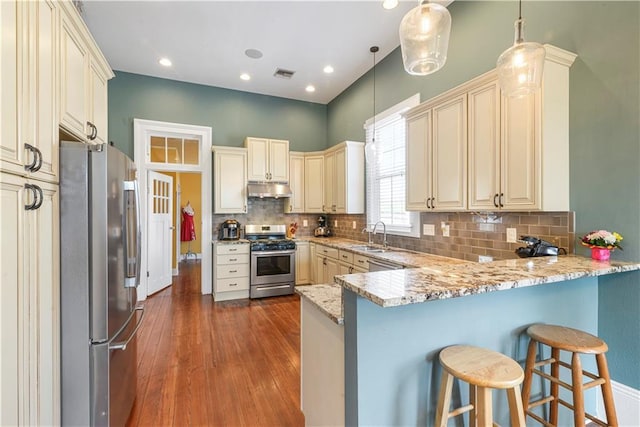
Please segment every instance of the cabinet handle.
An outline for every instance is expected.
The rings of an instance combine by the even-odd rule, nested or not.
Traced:
[[[41,168],[43,160],[42,154],[40,150],[36,147],[26,143],[24,147],[33,153],[33,161],[29,164],[24,166],[25,170],[32,172],[37,172]]]
[[[247,211],[247,207],[245,204],[244,209],[245,214]]]
[[[235,259],[229,259],[230,262],[234,262],[238,260],[234,258]]]
[[[353,273],[353,267],[351,266],[349,266],[349,271],[348,269],[350,275],[351,274]]]
[[[326,258],[323,258],[323,265],[327,265],[326,262]]]
[[[31,204],[25,205],[25,210],[36,210],[42,206],[43,200],[43,194],[42,190],[39,186],[30,184],[25,184],[24,188],[32,191],[34,200]]]
[[[237,270],[229,270],[229,273],[237,273]]]
[[[358,260],[357,262],[361,264],[365,263],[364,262],[363,260]]]
[[[292,212],[293,207],[292,206],[290,203],[289,207],[289,211]]]
[[[495,207],[499,207],[499,204],[497,203],[497,199],[499,196],[499,195],[497,192],[494,196],[493,201],[493,203]]]
[[[504,207],[503,200],[504,193],[500,193],[499,200],[499,205],[500,207]]]
[[[97,137],[97,126],[96,126],[92,124],[93,130],[94,131],[92,135],[92,140],[95,140]]]
[[[431,209],[431,207],[429,203],[431,199],[430,197],[426,199],[426,205],[428,209]]]
[[[347,259],[348,257],[346,255],[342,255],[342,258]]]
[[[229,285],[230,287],[233,286],[237,286],[237,283],[230,283]]]
[[[238,250],[235,248],[231,248],[227,250],[229,250],[229,252],[235,252]]]
[[[435,197],[431,198],[431,209],[435,209],[435,202],[434,204],[435,198],[433,198]]]
[[[87,121],[86,123],[88,127],[89,127],[91,131],[90,132],[87,136],[88,139],[92,141],[96,138],[97,134],[97,128],[91,122]]]

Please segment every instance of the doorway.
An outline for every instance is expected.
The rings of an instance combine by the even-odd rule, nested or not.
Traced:
[[[211,222],[211,167],[211,128],[191,125],[134,119],[134,140],[135,160],[138,171],[137,175],[140,186],[141,200],[148,200],[148,196],[152,191],[149,171],[170,175],[175,174],[172,209],[173,228],[171,248],[173,253],[169,267],[171,273],[178,272],[178,266],[182,253],[182,245],[180,237],[182,219],[179,215],[188,201],[193,204],[197,198],[184,200],[183,191],[185,186],[179,185],[177,177],[188,179],[195,175],[200,183],[198,218],[194,218],[195,229],[201,233],[201,237],[196,239],[200,244],[197,259],[201,266],[200,287],[202,294],[211,294],[211,247],[210,240],[212,227]],[[141,282],[138,292],[138,299],[143,300],[152,293],[151,281],[158,268],[150,263],[150,253],[152,246],[156,244],[155,237],[151,237],[151,223],[147,222],[142,228],[142,242]],[[141,218],[148,218],[149,205],[141,204]]]

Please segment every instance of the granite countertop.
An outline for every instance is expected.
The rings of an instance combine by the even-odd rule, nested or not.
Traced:
[[[342,303],[342,289],[340,285],[336,284],[324,284],[320,285],[295,286],[295,292],[315,306],[335,323],[342,326],[344,323]]]
[[[246,244],[250,243],[250,241],[246,239],[230,240],[226,240],[212,239],[212,243],[215,244]]]
[[[439,267],[431,266],[420,268],[377,272],[336,277],[337,282],[345,288],[383,307],[391,307],[490,292],[596,276],[636,270],[640,270],[640,263],[622,262],[615,261],[603,262],[573,255],[568,256],[531,258],[497,261],[486,263],[472,263],[443,265]]]

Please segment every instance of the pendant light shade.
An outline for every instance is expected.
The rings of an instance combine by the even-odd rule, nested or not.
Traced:
[[[447,58],[447,52],[451,27],[451,16],[447,8],[435,3],[431,3],[427,0],[423,0],[420,5],[409,11],[402,20],[399,28],[399,32],[404,68],[408,74],[424,76],[437,71],[444,66]]]
[[[545,55],[546,53],[544,47],[538,43],[524,41],[524,21],[521,16],[515,21],[515,30],[514,45],[502,53],[497,61],[497,71],[500,86],[504,95],[511,97],[520,97],[533,93],[541,87]]]

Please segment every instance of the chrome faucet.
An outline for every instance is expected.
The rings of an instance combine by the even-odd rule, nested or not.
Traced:
[[[372,234],[371,229],[368,228],[368,226],[362,229],[362,233],[368,232],[368,244],[369,246],[373,245]]]
[[[387,246],[386,227],[385,223],[381,221],[379,221],[374,224],[374,226],[372,232],[373,233],[375,234],[378,224],[382,224],[383,228],[383,246],[386,250]]]

